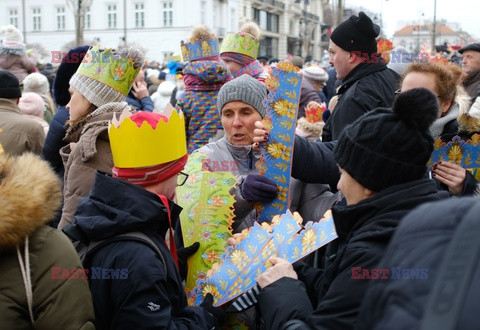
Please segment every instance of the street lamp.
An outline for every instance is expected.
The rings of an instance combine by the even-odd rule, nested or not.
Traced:
[[[436,48],[435,49],[436,39],[436,0],[434,0],[434,13],[432,37],[432,56],[435,52]]]

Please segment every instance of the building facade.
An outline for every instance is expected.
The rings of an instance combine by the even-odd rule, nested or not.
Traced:
[[[407,25],[394,33],[392,41],[395,47],[399,45],[405,47],[409,52],[418,53],[422,48],[428,50],[432,50],[433,28],[433,24],[413,24]],[[461,31],[455,23],[440,22],[436,24],[435,31],[435,46],[446,45],[450,46],[454,49],[459,49],[469,43],[477,41],[464,31]]]
[[[199,24],[204,24],[211,28],[221,40],[228,33],[236,32],[243,23],[253,20],[260,25],[263,37],[259,54],[284,59],[288,54],[308,56],[319,60],[321,52],[319,47],[321,15],[320,1],[288,0],[94,0],[85,15],[84,42],[90,44],[95,43],[103,47],[118,48],[127,45],[139,46],[146,51],[147,58],[152,60],[166,61],[172,53],[180,53],[180,41],[187,39],[192,27]],[[24,35],[26,44],[40,44],[49,52],[66,50],[75,43],[75,5],[69,0],[1,0],[0,5],[0,26],[11,24],[16,26]]]

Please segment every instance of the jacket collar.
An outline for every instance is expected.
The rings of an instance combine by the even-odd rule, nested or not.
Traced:
[[[404,211],[414,207],[420,203],[427,196],[432,196],[438,192],[434,181],[430,179],[421,179],[406,183],[389,187],[371,197],[352,205],[346,205],[343,201],[335,205],[332,209],[333,218],[338,236],[346,239],[352,232],[361,230],[367,223],[377,221],[379,214],[385,214],[396,211]],[[439,194],[440,198],[444,194]]]
[[[364,77],[379,71],[386,70],[388,66],[384,63],[360,63],[346,76],[338,90],[338,94],[342,94],[349,88],[357,81]]]
[[[21,114],[21,112],[18,106],[15,101],[16,100],[0,98],[0,112],[11,112],[19,114]]]
[[[92,241],[102,240],[125,232],[151,230],[158,233],[164,238],[169,226],[167,209],[158,196],[141,187],[99,172],[97,171],[94,184],[89,195],[81,201],[77,208],[73,223],[85,237]],[[169,201],[172,223],[174,229],[182,208],[173,202]]]
[[[241,146],[236,146],[232,144],[227,140],[226,135],[219,140],[219,142],[221,141],[226,145],[229,152],[233,155],[240,159],[246,159],[248,158],[250,153],[252,154],[254,159],[257,160],[261,157],[261,151],[258,149],[253,149],[251,145]]]

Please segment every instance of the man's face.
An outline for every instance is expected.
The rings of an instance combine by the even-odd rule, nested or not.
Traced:
[[[475,51],[471,50],[468,50],[463,52],[462,66],[462,70],[468,74],[471,74],[479,70],[480,70],[480,52]]]
[[[350,53],[344,50],[338,46],[330,39],[329,46],[329,52],[330,56],[329,60],[330,64],[336,68],[337,79],[342,80],[345,78],[352,69],[349,61],[350,57]]]

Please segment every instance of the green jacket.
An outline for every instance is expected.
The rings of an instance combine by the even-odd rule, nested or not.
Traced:
[[[28,236],[28,254],[32,291],[32,309],[35,329],[93,329],[94,314],[91,296],[86,279],[68,279],[63,276],[65,268],[70,275],[72,269],[83,268],[76,252],[69,240],[63,233],[45,225],[54,215],[60,203],[61,191],[59,180],[46,162],[41,160],[38,156],[28,153],[15,158],[0,154],[0,317],[0,329],[29,329],[33,328],[30,320],[25,283],[21,271],[16,247],[18,245],[25,265],[24,248]]]

